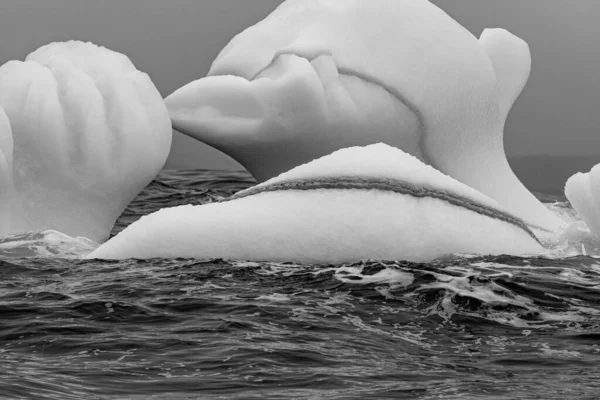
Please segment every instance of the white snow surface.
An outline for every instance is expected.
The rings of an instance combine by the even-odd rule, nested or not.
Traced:
[[[565,194],[574,209],[589,228],[594,235],[600,238],[600,164],[596,164],[588,173],[577,173],[569,178],[565,186]]]
[[[118,259],[129,258],[173,258],[177,257],[220,258],[253,261],[287,261],[307,263],[335,263],[373,258],[380,259],[425,261],[450,253],[521,254],[539,253],[543,248],[526,231],[514,225],[432,197],[420,198],[388,191],[369,189],[315,189],[264,192],[223,202],[197,206],[190,205],[163,209],[142,218],[90,254],[88,258]],[[345,149],[297,168],[262,185],[269,185],[290,180],[355,176],[369,178],[405,179],[410,184],[424,186],[459,195],[493,207],[495,202],[396,149],[382,144],[359,148]]]
[[[245,166],[260,182],[341,148],[383,142],[406,151],[445,173],[491,197],[531,225],[549,230],[556,230],[563,222],[541,204],[519,181],[511,170],[504,153],[503,130],[507,115],[529,77],[531,58],[526,42],[501,29],[485,30],[480,41],[439,8],[426,0],[287,0],[264,20],[240,33],[224,48],[212,65],[208,77],[192,82],[173,93],[166,100],[175,128],[225,152]]]
[[[126,206],[155,176],[163,166],[169,152],[172,134],[170,119],[164,101],[147,74],[140,72],[125,55],[88,43],[72,41],[63,43],[51,43],[30,54],[25,61],[11,61],[0,67],[0,114],[0,169],[2,186],[14,188],[11,194],[3,190],[0,202],[1,235],[32,231],[56,230],[71,236],[82,236],[100,242],[107,238],[115,221]],[[4,111],[10,123],[7,127]]]

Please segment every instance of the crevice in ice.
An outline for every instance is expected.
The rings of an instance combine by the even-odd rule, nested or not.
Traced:
[[[281,56],[291,55],[305,59],[311,63],[318,58],[322,56],[326,56],[332,58],[334,57],[331,51],[324,50],[322,51],[314,52],[309,56],[301,54],[297,52],[291,51],[281,51],[276,53],[270,63],[253,75],[250,81],[258,79],[262,74],[274,65]]]
[[[433,165],[423,150],[425,148],[426,126],[422,115],[419,109],[414,103],[410,101],[399,91],[393,87],[388,85],[383,81],[371,75],[365,74],[347,67],[341,67],[336,64],[338,75],[354,77],[367,83],[381,88],[406,107],[415,115],[419,123],[419,129],[422,134],[419,139],[419,147],[422,151],[423,161],[429,165]],[[253,75],[250,81],[256,80],[275,63],[280,56],[287,55],[291,55],[303,58],[311,63],[321,56],[325,56],[333,58],[333,52],[324,50],[313,53],[308,57],[300,53],[291,51],[279,52],[275,55],[270,63]]]
[[[338,73],[341,75],[352,76],[371,84],[380,87],[387,92],[410,110],[416,117],[419,123],[419,130],[421,133],[419,140],[419,146],[423,160],[426,164],[433,165],[426,152],[424,151],[425,147],[425,138],[427,134],[426,126],[424,122],[424,119],[416,105],[403,96],[401,92],[383,82],[375,77],[344,67],[338,67]]]
[[[387,191],[419,198],[429,197],[444,201],[456,206],[465,208],[484,216],[509,223],[525,231],[540,244],[538,239],[524,222],[508,213],[476,202],[470,199],[449,192],[428,187],[415,185],[405,181],[389,178],[370,178],[350,176],[344,177],[299,179],[264,185],[259,185],[237,193],[221,202],[226,202],[268,192],[295,190],[305,191],[322,189],[337,190],[374,190]]]

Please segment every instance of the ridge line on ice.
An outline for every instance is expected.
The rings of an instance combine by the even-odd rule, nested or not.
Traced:
[[[418,107],[412,102],[407,99],[400,91],[371,75],[357,71],[351,68],[338,65],[331,51],[322,51],[315,53],[311,57],[291,51],[284,51],[276,53],[271,62],[256,72],[247,82],[256,81],[260,75],[271,67],[276,62],[278,58],[284,55],[291,55],[306,59],[310,63],[322,56],[326,56],[331,57],[334,61],[339,75],[350,76],[354,77],[373,85],[380,87],[405,106],[414,114],[418,121],[421,134],[418,141],[422,156],[426,164],[433,165],[430,160],[425,151],[425,137],[427,133],[426,125]]]
[[[444,201],[458,207],[462,207],[484,216],[509,223],[525,231],[535,240],[540,243],[537,237],[522,220],[506,212],[484,205],[472,200],[447,191],[412,184],[403,180],[391,178],[378,178],[372,177],[368,178],[351,176],[339,176],[341,177],[323,178],[295,179],[271,184],[256,186],[239,192],[228,198],[221,200],[221,202],[227,202],[264,193],[294,190],[306,191],[322,189],[331,190],[377,190],[397,193],[419,198],[429,197]]]
[[[425,138],[427,134],[427,128],[424,119],[419,110],[418,107],[402,95],[402,93],[394,88],[389,86],[384,82],[374,77],[354,70],[350,68],[338,66],[338,73],[341,75],[352,76],[362,80],[373,85],[380,87],[387,92],[410,110],[418,120],[420,133],[418,140],[419,148],[424,162],[429,165],[434,165],[429,158],[425,149]]]

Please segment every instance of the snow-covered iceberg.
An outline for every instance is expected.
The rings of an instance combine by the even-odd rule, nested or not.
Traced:
[[[30,231],[40,232],[53,229],[71,236],[83,236],[98,242],[107,238],[115,221],[127,205],[156,175],[164,164],[169,152],[172,134],[170,118],[163,99],[148,76],[138,70],[125,55],[88,43],[72,42],[48,44],[31,54],[23,61],[11,61],[0,67],[0,111],[0,147],[0,235]]]
[[[307,263],[335,263],[372,258],[398,260],[430,260],[448,253],[522,254],[539,253],[542,248],[533,234],[521,220],[511,215],[494,200],[424,164],[413,156],[384,144],[348,148],[296,168],[268,181],[241,192],[223,202],[196,206],[189,205],[164,209],[144,217],[101,246],[88,257],[105,259],[190,257],[197,258],[220,258],[257,261],[291,261]]]
[[[574,209],[589,228],[592,234],[600,238],[600,163],[592,168],[588,173],[578,173],[570,177],[566,183],[565,188],[565,194]]]
[[[503,29],[485,30],[479,40],[440,9],[426,0],[288,0],[262,21],[239,34],[224,48],[213,64],[208,77],[192,82],[166,98],[174,128],[225,152],[241,163],[261,182],[292,168],[341,148],[383,142],[406,151],[439,170],[491,197],[532,226],[554,231],[563,222],[541,204],[517,179],[506,160],[503,143],[503,129],[509,111],[529,77],[531,59],[528,44]]]

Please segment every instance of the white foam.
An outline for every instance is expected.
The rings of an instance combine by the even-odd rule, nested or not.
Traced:
[[[98,244],[84,237],[72,237],[56,231],[49,230],[44,232],[34,233],[27,233],[8,236],[0,239],[0,258],[7,258],[40,257],[47,258],[81,258],[89,254],[98,247]]]
[[[164,209],[138,220],[89,256],[91,258],[173,258],[180,257],[233,259],[237,260],[314,263],[336,263],[369,259],[410,260],[420,261],[432,259],[448,253],[527,254],[541,252],[541,247],[528,232],[512,223],[480,214],[470,209],[466,200],[464,206],[450,204],[443,199],[428,197],[421,198],[391,191],[323,188],[310,190],[285,190],[259,193],[225,202],[196,206],[191,205]],[[423,180],[413,182],[440,188],[442,194],[446,187],[456,187],[456,193],[470,193],[469,189],[458,183],[448,183],[451,178],[441,175],[433,178],[419,169],[414,158],[404,158],[401,151],[384,145],[374,145],[363,148],[339,152],[313,163],[335,170],[337,162],[344,164],[353,159],[372,159],[361,153],[374,153],[381,162],[374,166],[372,176],[378,178],[385,170],[383,162],[400,169],[399,160],[405,160],[407,170]],[[310,163],[298,170],[314,171]],[[314,177],[309,172],[305,175],[297,173],[309,181]],[[431,170],[426,165],[420,164],[422,169]],[[295,176],[297,171],[291,171],[290,175]],[[368,162],[362,168],[369,168]]]
[[[390,289],[395,289],[401,287],[406,287],[414,282],[414,275],[411,273],[386,267],[380,271],[372,275],[363,274],[364,266],[341,266],[343,267],[332,268],[335,272],[335,278],[345,283],[362,284],[388,284]],[[329,269],[324,270],[328,271]]]
[[[11,220],[0,214],[3,235],[27,231],[58,230],[70,236],[84,236],[97,241],[106,240],[116,219],[127,205],[154,177],[163,166],[169,151],[172,133],[168,112],[159,93],[147,75],[137,70],[126,56],[92,44],[72,41],[47,45],[30,54],[25,61],[11,61],[0,67],[0,107],[4,109],[12,127],[12,134],[7,134],[0,111],[0,149],[4,156],[0,161],[1,182],[15,186],[13,200],[1,199],[3,209],[11,208]],[[11,138],[15,144],[13,150],[8,143]]]

